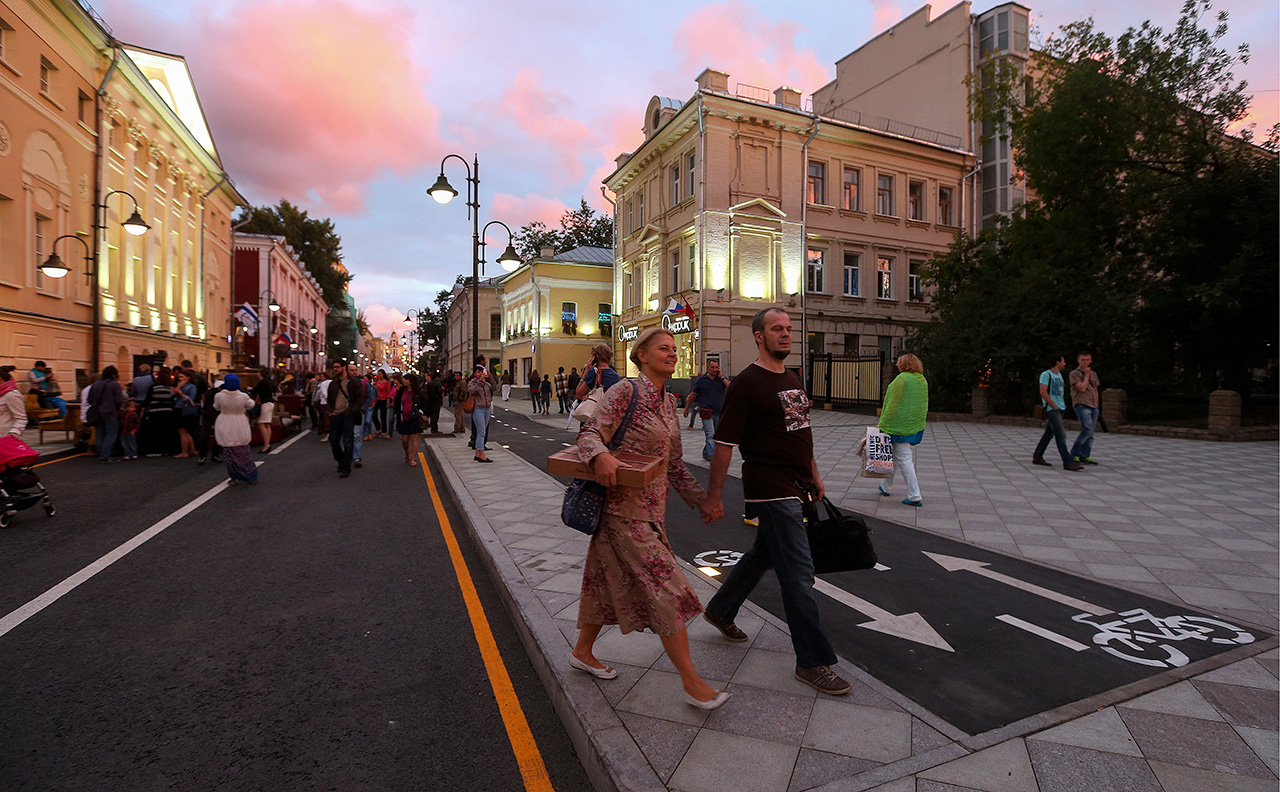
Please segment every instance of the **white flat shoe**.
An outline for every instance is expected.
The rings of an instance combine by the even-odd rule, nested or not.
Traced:
[[[702,710],[708,711],[715,710],[727,702],[731,695],[728,691],[717,691],[717,694],[711,699],[704,701],[698,699],[686,692],[686,699],[687,703]]]
[[[571,654],[569,663],[571,667],[587,672],[597,678],[604,680],[611,680],[616,678],[617,674],[616,670],[610,667],[597,668],[589,665]]]

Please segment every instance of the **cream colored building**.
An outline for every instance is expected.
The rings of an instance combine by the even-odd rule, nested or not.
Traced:
[[[189,71],[181,58],[119,44],[78,4],[67,0],[32,1],[0,1],[0,358],[27,368],[36,357],[49,362],[68,390],[74,373],[113,364],[127,377],[137,361],[175,363],[188,358],[200,370],[230,365],[230,217],[235,208],[246,203],[227,178],[200,107]],[[71,270],[63,279],[53,279],[36,269],[54,252]],[[136,210],[151,228],[142,236],[129,235],[121,225]]]
[[[472,288],[455,284],[446,316],[445,350],[440,363],[441,368],[470,372],[472,365],[471,341],[472,325],[471,314]],[[498,277],[481,280],[477,286],[479,302],[479,350],[488,360],[500,359],[502,348],[501,300],[502,290]]]
[[[972,121],[969,114],[969,78],[1004,60],[1024,71],[1031,54],[1029,38],[1029,8],[1016,3],[1003,3],[975,16],[969,2],[961,2],[934,18],[927,4],[837,62],[835,80],[813,92],[812,108],[821,115],[892,130],[896,121],[930,129],[979,156],[980,169],[965,178],[962,188],[963,226],[971,232],[992,225],[998,216],[1007,215],[1026,198],[1026,184],[1015,169],[1009,143],[996,124]]]
[[[545,248],[539,257],[525,263],[502,279],[500,328],[503,341],[501,356],[507,370],[513,372],[516,386],[528,385],[531,372],[554,375],[562,366],[567,374],[576,366],[581,373],[594,345],[611,343],[613,320],[613,252],[607,248],[580,247],[558,254]]]
[[[805,347],[819,353],[895,353],[926,316],[927,299],[917,275],[925,260],[946,250],[960,228],[959,190],[975,159],[959,139],[899,123],[890,131],[804,111],[801,92],[784,86],[772,92],[742,84],[729,91],[729,75],[709,68],[698,77],[696,93],[685,102],[654,96],[644,114],[645,143],[636,151],[619,157],[617,168],[604,183],[618,197],[614,292],[616,360],[625,360],[631,341],[645,328],[663,323],[674,328],[682,356],[675,377],[694,377],[712,356],[732,375],[750,363],[758,354],[749,327],[752,314],[772,304],[790,311],[797,332],[788,365],[800,369]],[[691,308],[692,318],[667,311],[674,303]]]

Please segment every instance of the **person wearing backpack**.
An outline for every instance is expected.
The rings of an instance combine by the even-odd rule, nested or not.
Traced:
[[[1058,355],[1050,368],[1041,373],[1039,380],[1039,389],[1041,401],[1045,411],[1046,426],[1033,455],[1033,464],[1041,466],[1051,466],[1043,457],[1051,438],[1055,441],[1065,470],[1072,471],[1084,470],[1084,466],[1073,459],[1067,446],[1063,418],[1065,406],[1065,391],[1064,380],[1061,373],[1066,364],[1064,356]]]

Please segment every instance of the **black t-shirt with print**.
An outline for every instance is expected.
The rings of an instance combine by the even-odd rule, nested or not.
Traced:
[[[791,370],[776,374],[754,363],[732,380],[727,392],[715,435],[716,442],[738,447],[743,459],[742,473],[745,500],[756,501],[803,497],[802,487],[812,487],[813,440],[809,416],[809,400],[799,377]]]

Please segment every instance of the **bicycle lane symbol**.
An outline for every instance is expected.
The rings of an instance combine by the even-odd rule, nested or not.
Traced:
[[[1246,630],[1223,621],[1208,617],[1189,615],[1156,616],[1146,609],[1139,608],[1115,614],[1120,618],[1106,620],[1089,612],[1072,616],[1073,621],[1093,627],[1099,631],[1093,637],[1094,643],[1105,652],[1130,662],[1157,668],[1174,668],[1187,665],[1191,658],[1171,643],[1190,640],[1208,642],[1220,645],[1244,645],[1254,642],[1255,636]]]

